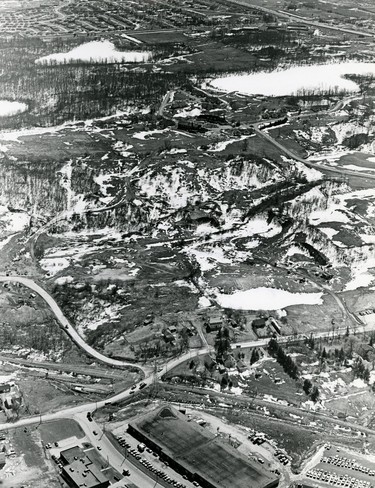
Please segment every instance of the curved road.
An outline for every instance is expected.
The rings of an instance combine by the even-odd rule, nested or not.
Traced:
[[[36,292],[48,305],[61,325],[74,342],[89,355],[101,362],[114,367],[129,367],[141,370],[145,376],[148,373],[149,369],[135,364],[110,358],[102,354],[87,344],[84,340],[78,333],[65,316],[56,302],[50,294],[35,282],[32,279],[20,276],[0,276],[0,282],[6,282],[19,283]]]
[[[6,430],[12,427],[18,427],[65,418],[76,418],[83,424],[82,416],[88,412],[129,398],[141,387],[148,387],[161,378],[168,372],[193,357],[204,355],[213,351],[212,347],[207,346],[195,351],[190,351],[170,361],[159,371],[151,374],[149,369],[138,365],[106,357],[87,344],[70,323],[52,296],[45,290],[31,279],[23,276],[0,276],[0,282],[20,283],[37,293],[49,306],[58,321],[75,343],[89,355],[103,363],[115,367],[128,367],[139,369],[145,375],[145,379],[137,384],[135,389],[127,389],[105,400],[75,406],[53,413],[26,418],[17,421],[12,424],[0,424],[0,430]],[[258,123],[253,125],[255,131],[292,158],[320,170],[325,169],[337,173],[375,179],[375,175],[360,174],[346,170],[341,170],[312,163],[298,157],[267,134],[258,129]],[[49,227],[58,221],[73,215],[73,211],[66,211],[61,213],[40,229],[30,238],[33,242]],[[266,346],[269,338],[253,341],[247,341],[233,344],[233,348],[246,348]],[[281,343],[305,340],[305,335],[281,337],[277,340]],[[96,209],[88,209],[85,213],[93,213],[110,210],[121,204],[122,200],[110,206]],[[314,333],[314,338],[326,338],[332,335],[331,331]],[[361,426],[357,426],[359,430],[366,430]],[[335,333],[341,332],[340,328],[336,329]]]
[[[307,166],[315,169],[319,171],[326,171],[340,175],[349,176],[368,179],[375,180],[375,175],[362,172],[358,172],[338,167],[334,167],[323,164],[319,164],[311,162],[299,156],[290,150],[274,139],[268,134],[259,129],[258,123],[253,125],[254,130],[256,134],[265,139],[285,154],[291,158],[300,162]]]
[[[51,219],[50,221],[35,231],[28,239],[26,243],[30,242],[30,254],[33,260],[35,259],[35,254],[34,249],[38,238],[52,226],[60,221],[68,219],[79,212],[71,210],[64,210]],[[125,202],[125,196],[118,201],[109,205],[95,208],[88,208],[78,213],[81,215],[87,215],[104,212],[116,209]]]
[[[321,171],[326,171],[337,174],[341,176],[350,176],[358,178],[364,178],[366,179],[375,180],[375,175],[361,171],[349,170],[339,166],[335,167],[322,163],[318,164],[307,160],[299,156],[272,137],[268,133],[261,129],[261,125],[279,121],[280,117],[276,119],[261,120],[251,125],[257,135],[265,139],[289,157],[300,162],[309,167]],[[325,112],[310,113],[288,116],[288,121],[301,119],[322,114],[333,113],[341,109],[348,102],[362,98],[357,95],[352,95],[345,97]],[[270,129],[277,128],[277,124],[276,126],[265,127],[265,129]]]
[[[195,351],[189,351],[171,360],[157,372],[150,375],[143,380],[136,384],[136,388],[129,388],[118,393],[107,399],[71,407],[52,413],[25,418],[12,423],[8,423],[0,424],[0,430],[6,430],[10,428],[31,425],[37,423],[51,421],[63,418],[71,418],[74,416],[101,408],[107,405],[116,403],[127,399],[132,396],[134,392],[139,391],[141,385],[145,385],[143,388],[150,386],[156,381],[161,379],[168,372],[172,370],[184,362],[199,356],[213,352],[214,348],[211,346],[207,346]],[[233,349],[259,347],[264,347],[269,343],[269,337],[264,339],[240,342],[232,344]],[[300,335],[286,336],[277,338],[279,343],[299,342],[306,339],[306,335]],[[314,334],[315,339],[332,337],[331,331],[319,332]],[[335,329],[335,334],[343,332],[347,329]],[[359,431],[363,426],[358,426]]]

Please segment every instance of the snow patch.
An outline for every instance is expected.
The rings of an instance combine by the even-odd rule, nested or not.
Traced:
[[[367,385],[362,379],[358,378],[357,378],[348,385],[357,388],[366,388],[367,386]]]
[[[358,84],[342,76],[349,74],[365,75],[368,74],[375,74],[375,63],[348,62],[331,64],[303,66],[297,66],[284,70],[276,70],[272,72],[262,72],[253,74],[233,75],[215,79],[210,84],[216,88],[228,92],[237,91],[244,94],[261,94],[267,96],[286,96],[297,94],[302,91],[313,91],[324,92],[330,90],[334,90],[350,92],[357,92],[359,88]]]
[[[211,303],[209,299],[203,296],[201,296],[198,301],[198,304],[200,308],[206,308],[211,306]]]
[[[24,103],[12,101],[0,100],[0,117],[11,116],[27,111],[28,106]]]
[[[218,304],[224,308],[228,308],[242,310],[275,310],[282,309],[289,306],[305,304],[308,305],[318,305],[322,304],[322,293],[292,293],[285,290],[263,287],[248,290],[235,292],[234,294],[229,295],[217,293],[216,297]]]
[[[113,43],[107,40],[103,41],[94,41],[83,44],[65,53],[57,53],[45,56],[40,58],[35,61],[36,64],[64,64],[76,61],[99,63],[120,63],[124,62],[133,63],[146,62],[152,57],[152,53],[144,51],[127,51],[123,52],[117,51]]]

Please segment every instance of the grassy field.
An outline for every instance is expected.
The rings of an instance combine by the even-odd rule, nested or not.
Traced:
[[[71,437],[77,437],[77,439],[82,439],[85,435],[78,423],[73,420],[67,419],[44,423],[39,426],[39,429],[42,440],[45,444],[50,443],[58,442],[62,440],[67,439]]]

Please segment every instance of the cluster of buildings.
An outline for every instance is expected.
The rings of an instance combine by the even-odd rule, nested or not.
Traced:
[[[11,381],[6,383],[0,384],[0,410],[2,409],[6,414],[7,411],[16,410],[19,405],[21,405],[22,400],[20,392],[18,386],[15,382]]]

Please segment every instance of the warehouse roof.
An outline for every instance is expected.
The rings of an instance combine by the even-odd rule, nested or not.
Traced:
[[[273,474],[268,472],[257,463],[250,460],[228,444],[223,442],[206,429],[193,422],[189,422],[186,417],[170,406],[164,406],[147,414],[131,424],[133,428],[158,445],[163,451],[167,455],[192,473],[196,473],[214,486],[221,488],[261,488],[277,486],[278,480]]]

